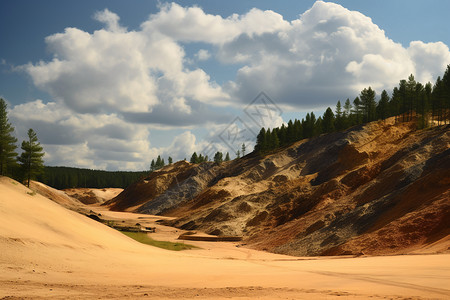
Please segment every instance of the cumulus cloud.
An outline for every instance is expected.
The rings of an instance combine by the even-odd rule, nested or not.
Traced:
[[[301,111],[334,106],[336,101],[355,96],[365,87],[372,86],[379,93],[383,89],[390,90],[402,79],[412,73],[420,82],[434,81],[450,62],[450,52],[448,46],[440,42],[432,43],[414,41],[406,48],[392,40],[368,17],[333,3],[316,1],[311,8],[292,21],[287,21],[275,11],[254,8],[242,15],[234,14],[227,17],[205,13],[201,7],[184,7],[174,3],[161,5],[159,12],[151,15],[137,30],[131,31],[121,25],[119,15],[106,9],[93,15],[105,27],[90,33],[77,28],[69,28],[46,38],[47,47],[53,55],[51,60],[27,64],[21,67],[31,78],[34,84],[51,95],[51,101],[46,103],[40,100],[15,106],[11,111],[11,118],[17,121],[19,131],[24,133],[28,127],[35,128],[48,153],[45,159],[52,163],[101,168],[138,169],[148,168],[148,160],[160,154],[178,159],[208,147],[222,151],[236,149],[243,141],[251,145],[255,135],[238,138],[229,146],[221,134],[226,130],[248,129],[257,133],[260,126],[269,127],[279,126],[283,121],[279,114],[262,124],[257,124],[249,119],[239,119],[246,124],[230,123],[235,117],[223,107],[231,106],[242,109],[263,90],[281,107]],[[239,66],[237,73],[229,75],[229,81],[222,85],[216,83],[213,75],[194,65],[196,60],[208,65],[213,59],[218,66]],[[184,132],[173,138],[169,146],[161,147],[152,138],[152,130],[183,128]],[[193,133],[195,128],[207,127],[211,132],[208,138],[200,139]],[[187,57],[184,46],[191,43],[194,50],[192,57]]]
[[[318,1],[296,20],[292,21],[288,27],[276,32],[259,34],[251,36],[243,34],[234,39],[223,44],[218,49],[218,55],[222,62],[234,63],[239,62],[245,64],[237,73],[235,80],[229,82],[227,88],[232,94],[234,99],[249,99],[263,88],[279,102],[298,109],[311,109],[335,104],[337,100],[355,96],[365,87],[371,86],[379,92],[383,89],[390,90],[402,79],[413,73],[419,79],[430,80],[443,73],[446,64],[450,63],[448,48],[441,43],[432,43],[412,42],[409,48],[405,49],[402,45],[389,39],[382,30],[367,17],[358,12],[351,11],[337,4]]]
[[[71,165],[95,168],[107,168],[110,163],[122,163],[120,170],[129,168],[138,169],[142,168],[146,159],[145,154],[150,151],[149,130],[145,125],[128,123],[114,114],[75,114],[69,109],[61,104],[53,102],[43,103],[40,99],[26,104],[17,105],[10,111],[9,115],[16,128],[17,136],[25,136],[28,128],[34,128],[37,133],[39,140],[44,146],[46,153],[46,163],[50,165]]]
[[[50,93],[56,101],[62,102],[73,110],[80,113],[149,112],[158,105],[172,105],[172,102],[177,102],[180,109],[185,111],[189,110],[189,100],[208,102],[228,97],[220,87],[210,80],[210,76],[200,69],[188,70],[183,63],[185,55],[183,48],[174,40],[156,31],[127,31],[118,24],[119,16],[105,9],[94,16],[105,24],[106,28],[89,33],[76,28],[66,28],[64,32],[55,34],[46,38],[47,45],[54,57],[51,61],[22,66],[30,76],[36,86]]]
[[[162,5],[159,13],[150,16],[149,20],[143,23],[141,27],[146,32],[152,32],[157,31],[178,41],[191,42],[205,42],[213,44],[222,44],[233,39],[242,34],[252,35],[278,31],[288,27],[289,23],[283,19],[281,15],[270,10],[263,11],[256,8],[251,9],[249,12],[243,15],[234,14],[226,18],[216,15],[207,14],[199,7],[195,6],[186,8],[174,3]]]

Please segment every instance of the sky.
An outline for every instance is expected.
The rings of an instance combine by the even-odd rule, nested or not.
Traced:
[[[194,151],[212,157],[216,151],[229,152],[233,158],[243,143],[248,151],[252,151],[259,128],[279,126],[290,119],[301,118],[313,110],[319,116],[329,106],[334,108],[338,100],[354,99],[363,88],[370,86],[380,95],[383,88],[389,92],[402,80],[413,74],[421,83],[434,82],[450,62],[450,19],[447,15],[450,10],[450,0],[436,0],[354,1],[177,1],[173,2],[134,0],[65,1],[53,0],[0,0],[0,96],[8,102],[8,115],[20,142],[25,139],[28,128],[34,129],[46,153],[45,165],[114,170],[148,170],[151,160],[160,155],[167,160],[170,155],[174,161],[190,157]]]

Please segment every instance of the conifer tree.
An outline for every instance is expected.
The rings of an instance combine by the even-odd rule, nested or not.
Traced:
[[[340,101],[338,101],[336,105],[335,114],[335,120],[334,125],[336,130],[339,131],[343,129],[344,129],[344,119],[343,115],[342,106]]]
[[[196,164],[198,161],[198,157],[196,152],[194,152],[191,157],[190,159],[190,163]]]
[[[388,112],[389,100],[390,102],[389,96],[386,91],[387,90],[383,90],[381,94],[381,97],[378,103],[376,111],[377,111],[377,118],[380,119],[385,120],[388,116]]]
[[[287,129],[284,123],[283,123],[279,130],[278,135],[281,147],[282,146],[286,146],[284,145],[288,144],[287,135]]]
[[[246,148],[245,143],[243,143],[241,148],[242,152],[242,156],[245,156],[246,150]]]
[[[230,157],[229,152],[227,152],[225,157],[224,161],[230,161]]]
[[[168,159],[168,163],[170,166],[173,162],[172,157],[169,156]]]
[[[223,153],[219,151],[218,150],[214,156],[214,162],[220,164],[223,160]]]
[[[150,165],[150,170],[153,171],[155,170],[155,162],[153,158]]]
[[[265,128],[263,126],[260,131],[257,137],[255,148],[255,152],[259,154],[261,154],[265,152],[267,147],[267,141]]]
[[[376,106],[375,95],[375,91],[373,91],[371,87],[369,87],[362,90],[359,97],[361,102],[363,118],[363,122],[370,122],[376,119]]]
[[[18,154],[15,152],[17,139],[11,135],[15,128],[10,124],[7,115],[7,105],[4,99],[0,98],[0,175],[6,174],[8,168],[15,164],[15,158]]]
[[[353,101],[353,106],[354,120],[352,123],[357,125],[362,123],[362,115],[361,102],[359,97],[356,97]]]
[[[277,132],[276,130],[272,130],[270,141],[271,145],[270,146],[271,150],[274,150],[279,148],[280,146],[279,138],[278,137]]]
[[[300,120],[295,119],[294,124],[295,141],[298,141],[302,139],[303,137],[303,128]],[[280,144],[281,146],[281,142],[280,140]]]
[[[36,175],[41,173],[43,169],[43,160],[42,158],[44,155],[43,149],[39,142],[36,134],[33,129],[29,129],[27,134],[28,136],[28,140],[22,142],[21,148],[23,151],[18,159],[22,166],[24,171],[25,177],[27,181],[27,186],[29,187],[31,179]]]
[[[334,131],[335,127],[334,128],[334,123],[335,119],[334,114],[330,107],[328,107],[325,112],[323,116],[322,123],[322,128],[324,133],[330,133]]]

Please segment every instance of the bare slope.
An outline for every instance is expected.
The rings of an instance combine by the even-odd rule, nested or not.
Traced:
[[[88,205],[91,204],[101,204],[115,197],[124,190],[121,188],[104,188],[100,189],[96,188],[72,188],[63,190],[64,193],[73,198],[77,199],[81,202]]]
[[[394,254],[417,252],[437,252],[448,251],[449,244],[450,196],[450,126],[443,126],[417,132],[413,123],[395,124],[393,118],[383,122],[375,122],[343,132],[324,135],[310,140],[302,141],[265,157],[250,156],[219,165],[208,163],[197,165],[181,162],[153,173],[146,179],[127,189],[110,203],[114,209],[125,209],[146,213],[161,214],[177,217],[171,224],[187,230],[198,229],[212,234],[243,235],[250,246],[275,252],[295,255]]]

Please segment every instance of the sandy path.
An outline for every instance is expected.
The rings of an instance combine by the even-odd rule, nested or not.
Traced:
[[[27,194],[29,190],[5,180],[0,180],[0,269],[0,299],[38,299],[42,298],[65,299],[133,299],[137,298],[164,299],[186,298],[191,299],[227,299],[235,296],[241,299],[341,299],[394,299],[450,299],[450,255],[413,255],[382,257],[338,258],[301,258],[278,255],[238,247],[233,243],[218,243],[192,242],[201,246],[202,250],[174,252],[140,244],[118,232],[90,219],[65,209],[42,196]],[[159,217],[104,212],[102,214],[132,222],[138,219],[153,222]],[[157,232],[161,238],[171,239],[178,234],[177,229],[161,226]]]

